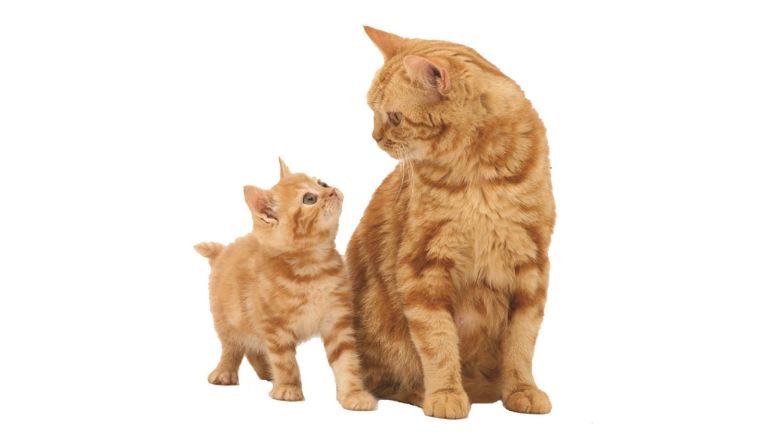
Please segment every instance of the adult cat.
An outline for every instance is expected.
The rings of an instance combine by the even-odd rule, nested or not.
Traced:
[[[378,188],[350,242],[346,255],[353,283],[356,334],[365,384],[376,396],[420,405],[426,415],[447,418],[463,418],[469,413],[469,403],[502,400],[506,409],[527,413],[547,413],[552,408],[548,396],[536,386],[532,373],[532,358],[547,295],[549,266],[548,249],[555,219],[545,127],[518,85],[472,49],[448,42],[408,39],[368,27],[364,29],[386,58],[377,74],[368,93],[368,102],[374,113],[373,137],[382,149],[401,162]]]

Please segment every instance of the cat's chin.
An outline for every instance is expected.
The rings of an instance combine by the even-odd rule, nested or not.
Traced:
[[[389,155],[395,159],[401,161],[406,159],[412,154],[412,150],[408,147],[406,145],[385,140],[377,143],[380,149],[384,151]]]
[[[414,161],[414,152],[410,151],[389,151],[385,150],[389,156],[400,162],[410,161]]]

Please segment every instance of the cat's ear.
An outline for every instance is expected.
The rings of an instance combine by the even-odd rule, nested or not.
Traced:
[[[272,192],[258,188],[258,187],[246,185],[244,188],[244,194],[245,200],[254,217],[259,219],[265,223],[272,225],[276,224],[278,221]]]
[[[396,35],[373,28],[368,26],[364,26],[364,30],[373,42],[379,49],[383,55],[385,60],[386,61],[393,57],[402,47],[405,43],[406,39]]]
[[[280,179],[282,179],[292,174],[288,167],[285,163],[281,158],[279,158],[280,170]]]
[[[407,55],[403,60],[406,71],[411,80],[420,83],[430,89],[434,89],[441,94],[445,94],[449,90],[451,83],[450,74],[448,68],[447,63],[438,59],[434,59],[413,55]]]

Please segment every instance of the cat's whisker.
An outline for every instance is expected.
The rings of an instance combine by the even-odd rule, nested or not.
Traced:
[[[414,196],[415,189],[413,179],[414,179],[415,171],[414,165],[413,161],[409,159],[410,169],[411,182],[410,185],[411,192],[411,196]]]
[[[409,173],[409,183],[411,195],[413,198],[414,192],[414,181],[413,183],[415,173],[414,166],[413,162],[409,155],[405,155],[406,168],[408,169]]]
[[[398,200],[401,193],[405,178],[405,173],[406,165],[407,161],[407,156],[404,152],[404,148],[402,145],[398,145],[396,149],[396,154],[399,161],[402,166],[401,171],[401,182],[396,197]],[[406,159],[404,162],[403,158]]]

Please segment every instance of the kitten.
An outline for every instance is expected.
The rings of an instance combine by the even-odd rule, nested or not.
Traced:
[[[341,192],[323,182],[300,173],[292,174],[281,159],[280,182],[268,191],[245,185],[244,196],[253,218],[253,231],[226,247],[217,243],[202,243],[194,246],[198,252],[209,259],[212,269],[210,277],[210,299],[215,328],[221,341],[222,350],[219,364],[208,377],[210,384],[233,385],[238,384],[238,370],[244,354],[261,379],[273,381],[270,397],[279,400],[295,401],[303,399],[300,376],[295,356],[297,344],[319,334],[323,339],[328,359],[336,379],[338,400],[345,409],[371,410],[376,408],[376,400],[365,390],[359,375],[359,362],[354,346],[351,313],[351,297],[346,270],[341,257],[334,247],[343,197]]]
[[[501,399],[508,410],[527,413],[547,413],[552,408],[548,396],[536,386],[532,372],[533,353],[546,302],[549,268],[548,249],[555,219],[547,141],[543,124],[517,84],[471,48],[448,42],[404,38],[367,27],[366,32],[384,55],[385,62],[377,74],[368,93],[368,102],[374,113],[373,136],[380,148],[401,162],[376,191],[346,250],[355,304],[354,322],[363,375],[367,386],[376,396],[421,405],[426,415],[459,419],[468,415],[470,402],[493,402]]]

